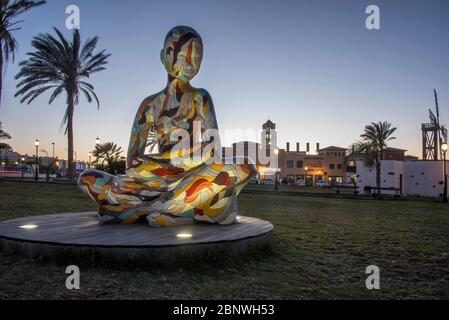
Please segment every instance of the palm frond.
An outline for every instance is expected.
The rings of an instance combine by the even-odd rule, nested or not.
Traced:
[[[19,63],[20,70],[15,77],[18,81],[16,95],[21,97],[21,103],[25,102],[30,103],[39,96],[48,90],[54,89],[48,101],[50,104],[60,95],[65,91],[68,104],[72,103],[77,106],[80,101],[80,94],[84,96],[88,103],[95,101],[98,109],[100,104],[93,85],[92,85],[83,80],[89,78],[91,74],[105,69],[109,55],[104,50],[97,53],[94,53],[98,40],[97,36],[82,45],[79,31],[75,29],[69,42],[57,28],[54,29],[56,36],[47,33],[37,35],[32,41],[32,45],[35,50],[27,53],[28,60],[23,61]],[[69,116],[67,109],[62,121],[62,125],[67,124],[67,117]]]
[[[0,46],[2,46],[3,52],[3,57],[0,57],[6,61],[8,61],[11,57],[14,62],[15,51],[17,47],[17,42],[12,33],[21,28],[17,26],[24,20],[13,20],[18,16],[33,8],[40,6],[46,3],[46,1],[22,0],[16,0],[12,2],[8,0],[2,0],[0,7]]]

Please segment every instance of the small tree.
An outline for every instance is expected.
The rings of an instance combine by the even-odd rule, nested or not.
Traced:
[[[7,143],[6,142],[2,142],[2,140],[7,140],[11,139],[11,135],[3,130],[2,126],[2,122],[0,122],[0,163],[2,162],[6,162],[7,158],[9,152],[12,151],[12,147]]]
[[[96,146],[94,151],[93,149],[92,155],[97,159],[92,163],[100,165],[103,169],[106,163],[106,171],[109,173],[114,174],[114,163],[119,161],[121,157],[122,149],[112,142],[107,142]]]

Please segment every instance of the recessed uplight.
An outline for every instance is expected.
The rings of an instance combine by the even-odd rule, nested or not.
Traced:
[[[241,220],[243,217],[238,215],[236,217],[237,220]]]
[[[180,233],[176,235],[178,238],[187,239],[187,238],[191,238],[192,236],[192,234],[186,233]]]
[[[38,227],[37,225],[33,224],[25,224],[27,225],[23,225],[19,226],[19,228],[24,229],[34,229]]]

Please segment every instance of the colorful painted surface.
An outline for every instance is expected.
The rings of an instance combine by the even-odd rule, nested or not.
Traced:
[[[168,84],[162,91],[148,97],[141,104],[134,119],[128,150],[126,176],[113,176],[103,172],[92,170],[83,173],[79,179],[79,187],[100,205],[99,212],[100,223],[132,223],[146,219],[151,226],[168,226],[198,222],[228,224],[236,222],[237,207],[236,200],[237,195],[256,172],[255,166],[247,161],[240,164],[211,161],[212,152],[203,152],[201,157],[192,158],[188,161],[174,161],[174,154],[184,158],[206,148],[206,142],[192,143],[181,152],[173,152],[177,142],[170,138],[179,128],[188,133],[190,140],[194,141],[194,125],[199,123],[201,134],[210,129],[218,129],[212,98],[206,90],[192,87],[189,82],[199,71],[203,53],[202,40],[198,33],[190,27],[178,26],[168,32],[161,53],[161,60],[168,73]],[[158,149],[157,153],[145,154],[147,147],[151,150]]]

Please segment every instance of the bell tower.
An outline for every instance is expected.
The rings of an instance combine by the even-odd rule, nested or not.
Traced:
[[[273,149],[277,148],[277,138],[276,125],[271,120],[267,120],[267,122],[262,125],[261,144],[263,146],[268,149]]]

